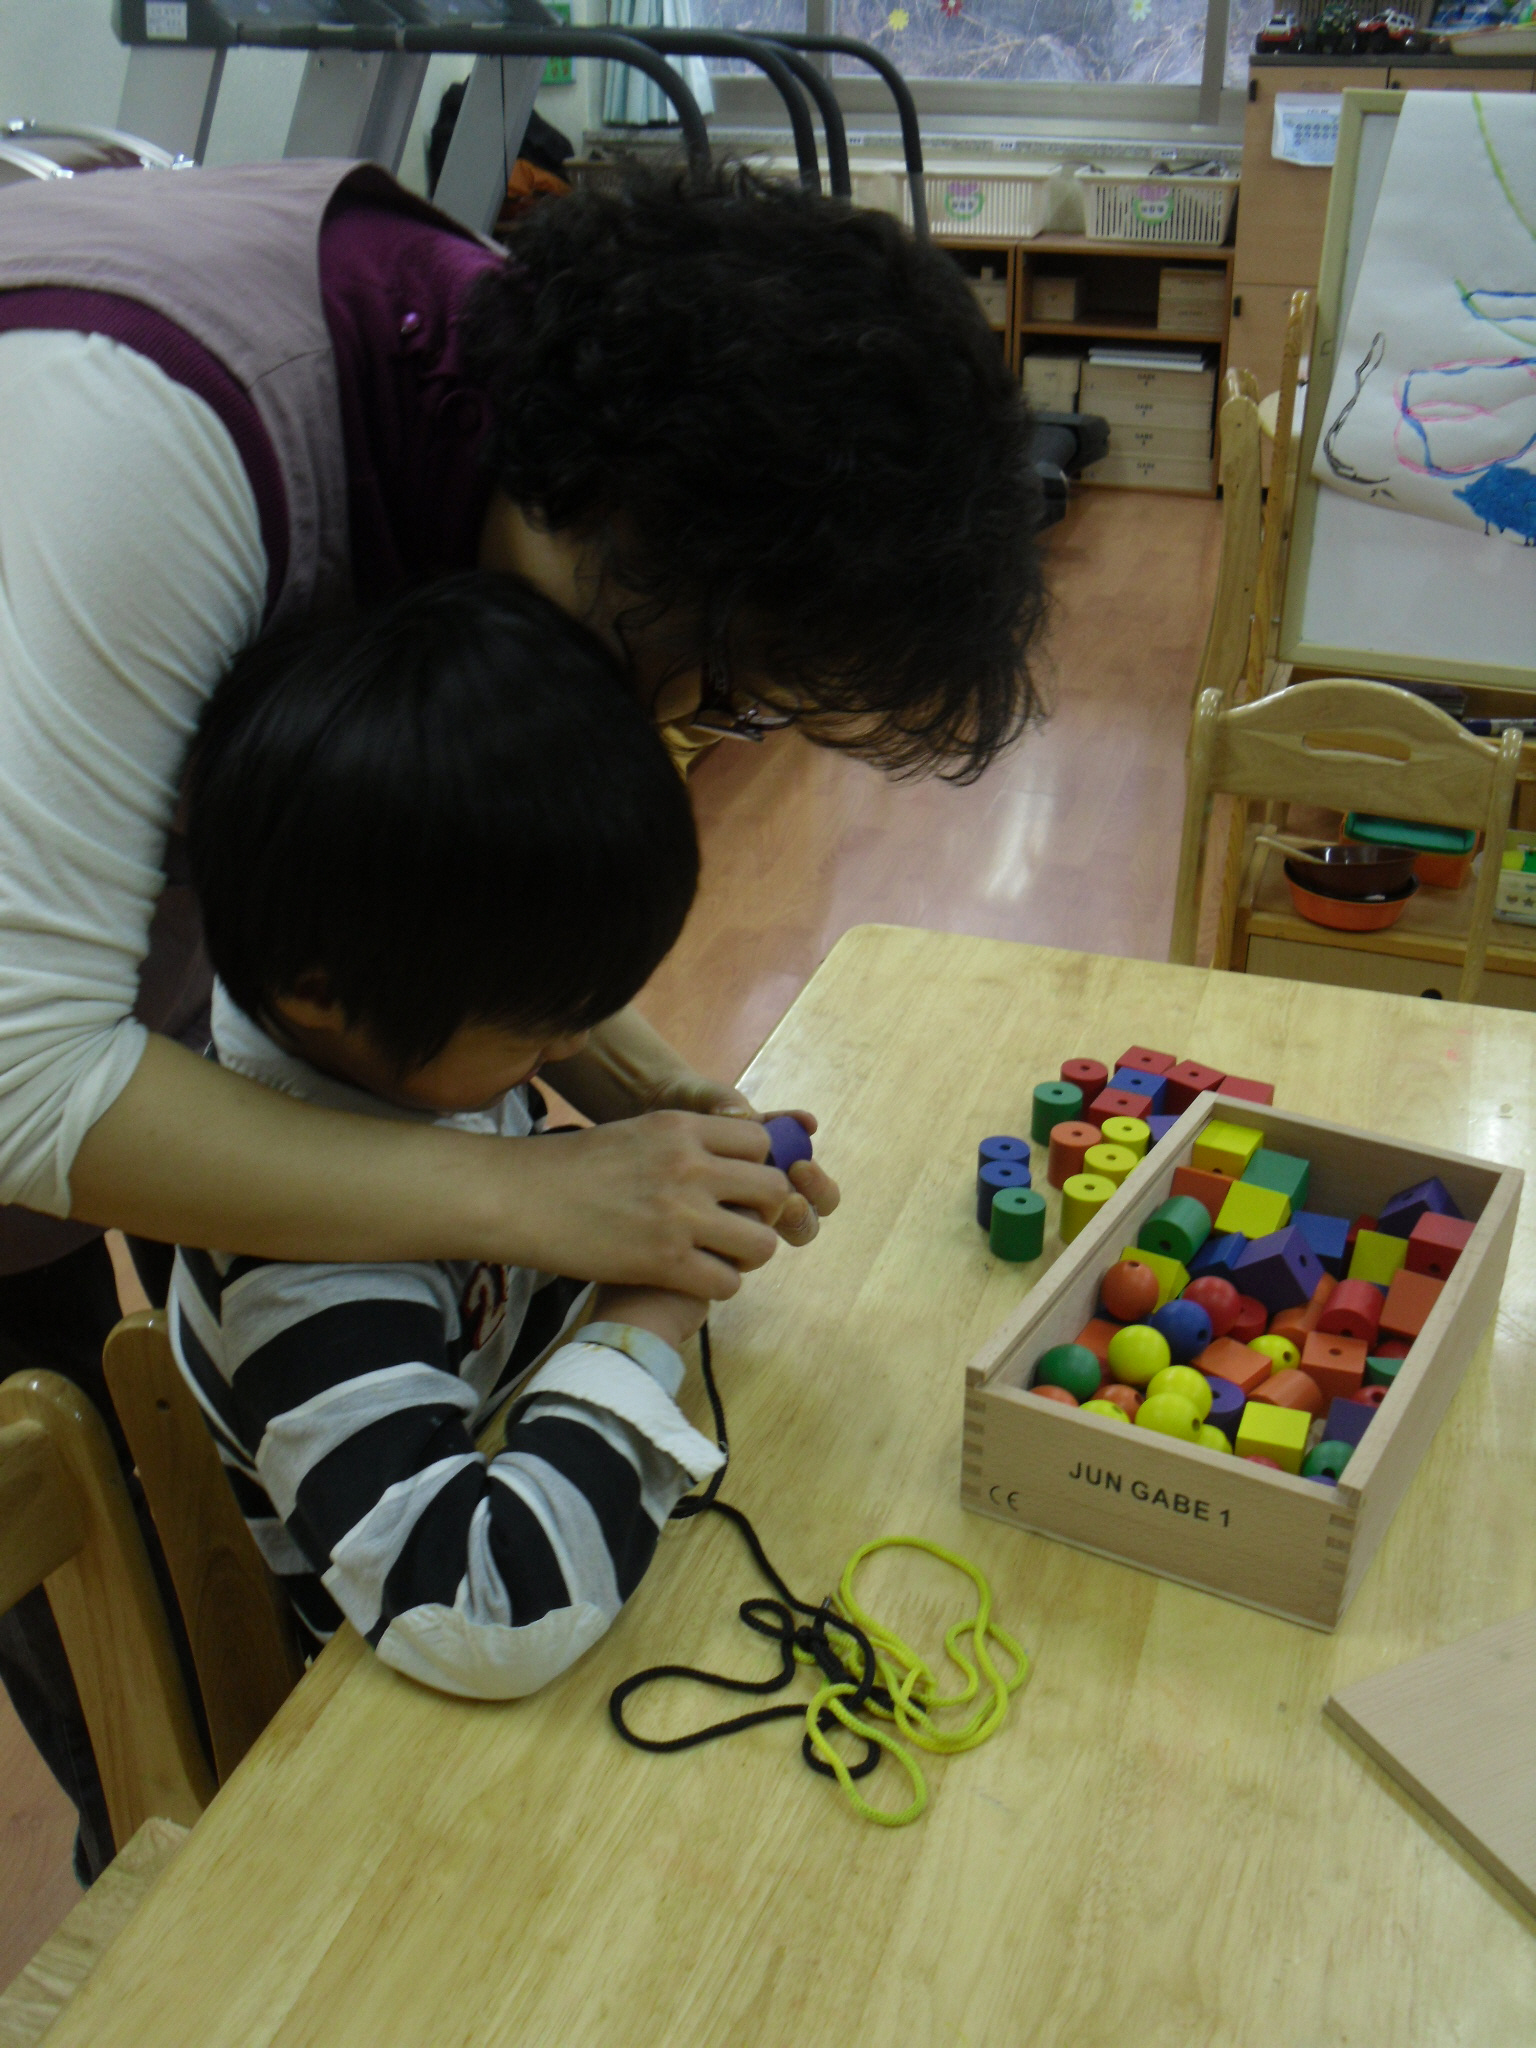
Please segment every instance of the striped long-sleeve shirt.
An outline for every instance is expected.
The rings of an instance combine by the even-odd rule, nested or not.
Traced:
[[[272,1261],[179,1249],[169,1305],[173,1346],[218,1446],[237,1499],[268,1564],[283,1579],[305,1638],[323,1642],[345,1614],[393,1667],[445,1691],[486,1698],[523,1696],[557,1676],[605,1631],[649,1564],[660,1529],[683,1492],[719,1467],[721,1454],[676,1407],[684,1362],[660,1337],[626,1325],[589,1325],[553,1353],[521,1390],[500,1454],[478,1454],[473,1437],[563,1327],[581,1297],[578,1287],[521,1270],[447,1261],[352,1265]],[[376,1114],[409,1115],[323,1076],[279,1048],[218,991],[213,1018],[220,1062],[303,1099]],[[525,1091],[514,1091],[493,1111],[440,1120],[457,1127],[525,1139],[534,1130]]]

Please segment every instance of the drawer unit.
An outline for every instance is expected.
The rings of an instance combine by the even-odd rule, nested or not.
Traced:
[[[1082,473],[1085,481],[1099,484],[1159,490],[1208,492],[1211,482],[1210,457],[1186,457],[1111,453],[1097,462],[1086,466]]]
[[[1123,455],[1192,459],[1208,465],[1212,454],[1212,435],[1207,427],[1169,427],[1146,425],[1111,424],[1107,448],[1111,457]]]

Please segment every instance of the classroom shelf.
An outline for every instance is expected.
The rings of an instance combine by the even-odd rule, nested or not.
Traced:
[[[1019,321],[1017,331],[1022,335],[1057,336],[1114,340],[1139,340],[1218,347],[1225,343],[1225,330],[1192,332],[1131,323],[1106,317],[1085,322]]]

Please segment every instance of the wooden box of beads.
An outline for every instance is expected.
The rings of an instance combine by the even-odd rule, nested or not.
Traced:
[[[1510,1250],[1523,1177],[1520,1171],[1210,1094],[1198,1097],[1053,1265],[967,1368],[960,1495],[967,1508],[1322,1630],[1334,1628],[1352,1598],[1495,1312]],[[1175,1171],[1190,1166],[1207,1125],[1216,1121],[1260,1132],[1265,1149],[1310,1161],[1308,1208],[1344,1218],[1372,1215],[1394,1192],[1436,1175],[1473,1229],[1337,1484],[1326,1484],[1044,1398],[1029,1390],[1037,1363],[1051,1347],[1071,1343],[1100,1314],[1100,1282],[1170,1196]]]

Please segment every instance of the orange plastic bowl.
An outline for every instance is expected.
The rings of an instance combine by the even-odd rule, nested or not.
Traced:
[[[1295,911],[1301,917],[1320,926],[1337,930],[1359,932],[1382,930],[1390,927],[1401,917],[1419,884],[1412,877],[1401,887],[1374,899],[1346,899],[1319,894],[1298,881],[1289,862],[1285,863],[1285,875]]]

